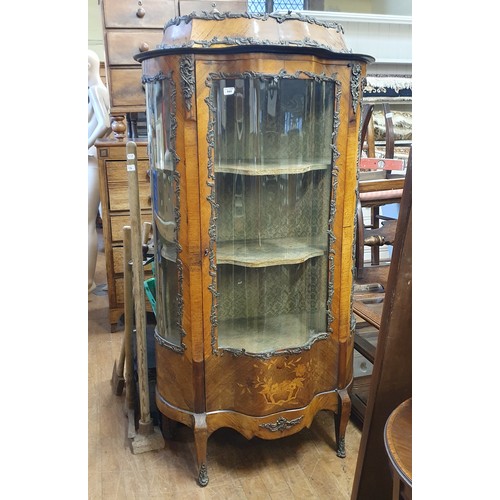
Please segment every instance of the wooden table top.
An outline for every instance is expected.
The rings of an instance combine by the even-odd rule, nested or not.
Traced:
[[[356,300],[356,297],[353,302],[353,312],[359,316],[373,326],[378,329],[380,329],[381,318],[383,310],[383,302],[379,303],[372,303],[366,304],[361,300]],[[384,297],[384,294],[380,294],[379,293],[380,297]]]
[[[359,192],[361,193],[377,191],[404,189],[405,177],[396,177],[398,178],[381,179],[359,180]]]
[[[398,406],[391,414],[386,423],[384,435],[384,443],[392,466],[402,480],[411,487],[412,483],[412,398],[410,398]]]

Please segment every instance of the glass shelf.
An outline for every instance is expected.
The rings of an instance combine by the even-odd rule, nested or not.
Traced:
[[[316,257],[325,255],[326,251],[325,241],[315,243],[309,238],[282,238],[260,241],[239,241],[219,242],[217,246],[217,264],[230,264],[254,268],[279,265],[296,264],[302,263],[309,259]]]
[[[226,173],[257,176],[272,175],[295,174],[299,174],[317,170],[325,170],[331,166],[326,163],[302,162],[292,163],[294,162],[267,162],[264,164],[258,164],[251,162],[241,162],[237,163],[220,163],[215,166],[215,173]]]
[[[307,344],[315,335],[327,332],[327,261],[323,250],[321,256],[293,264],[278,263],[260,267],[254,267],[232,264],[217,265],[217,282],[218,338],[220,347],[257,353],[290,348],[296,348]]]
[[[219,347],[233,348],[251,353],[263,353],[275,351],[277,347],[290,348],[302,346],[308,343],[314,336],[322,333],[310,328],[311,324],[317,323],[317,319],[306,313],[297,313],[293,314],[282,314],[271,317],[264,316],[251,318],[242,318],[222,321],[220,327],[228,333],[219,343]],[[325,317],[325,311],[321,311],[320,316]],[[269,332],[273,332],[272,336]]]
[[[176,226],[174,220],[167,221],[163,220],[157,213],[153,213],[154,222],[158,231],[163,239],[170,242],[175,242],[175,236]]]

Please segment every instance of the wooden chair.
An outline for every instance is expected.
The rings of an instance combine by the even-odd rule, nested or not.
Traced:
[[[359,149],[360,167],[359,198],[357,208],[357,240],[355,252],[356,271],[358,280],[366,280],[366,275],[364,265],[364,251],[366,245],[371,247],[371,266],[378,266],[380,262],[380,247],[392,243],[395,233],[396,219],[385,217],[380,214],[380,206],[401,202],[404,179],[394,176],[394,172],[404,167],[404,160],[394,159],[395,143],[394,128],[389,104],[385,103],[383,105],[385,124],[385,158],[376,158],[372,119],[374,108],[374,104],[364,104],[361,121],[361,137]],[[365,224],[363,214],[363,207],[370,207],[370,224]],[[365,143],[367,143],[368,158],[361,158]],[[411,163],[411,145],[408,162]]]
[[[359,186],[359,196],[357,206],[357,216],[356,245],[355,252],[356,274],[357,280],[366,280],[366,275],[364,263],[364,252],[365,246],[371,247],[371,266],[378,266],[380,263],[380,246],[391,244],[394,240],[396,224],[396,219],[385,217],[380,214],[380,207],[387,204],[400,203],[403,192],[404,177],[395,179],[383,179],[368,181],[360,181]],[[369,224],[365,224],[363,212],[363,207],[370,207],[371,219]],[[384,221],[381,226],[380,221]]]

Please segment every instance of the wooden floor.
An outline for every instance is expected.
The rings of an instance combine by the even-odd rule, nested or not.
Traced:
[[[232,429],[218,429],[208,440],[208,464],[209,484],[203,488],[197,485],[193,433],[191,429],[179,424],[173,438],[166,440],[164,449],[133,455],[127,434],[128,420],[124,413],[125,392],[119,396],[113,394],[111,383],[113,364],[119,358],[123,329],[111,334],[107,317],[108,295],[91,293],[89,297],[88,310],[88,498],[92,500],[135,499],[141,500],[162,499],[292,499],[350,499],[361,432],[355,421],[349,421],[346,437],[346,459],[339,459],[336,454],[333,414],[325,411],[318,413],[311,427],[287,438],[269,441],[258,439],[247,440]],[[106,283],[102,236],[100,235],[96,281],[99,286]]]

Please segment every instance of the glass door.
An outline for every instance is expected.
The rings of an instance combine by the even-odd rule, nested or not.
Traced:
[[[212,127],[214,132],[213,161],[214,193],[213,199],[215,254],[213,301],[216,315],[218,348],[255,353],[267,353],[304,346],[329,331],[328,318],[329,285],[333,279],[329,256],[333,236],[332,169],[334,135],[335,81],[330,78],[302,73],[271,75],[250,73],[234,75],[213,75],[210,93]]]

